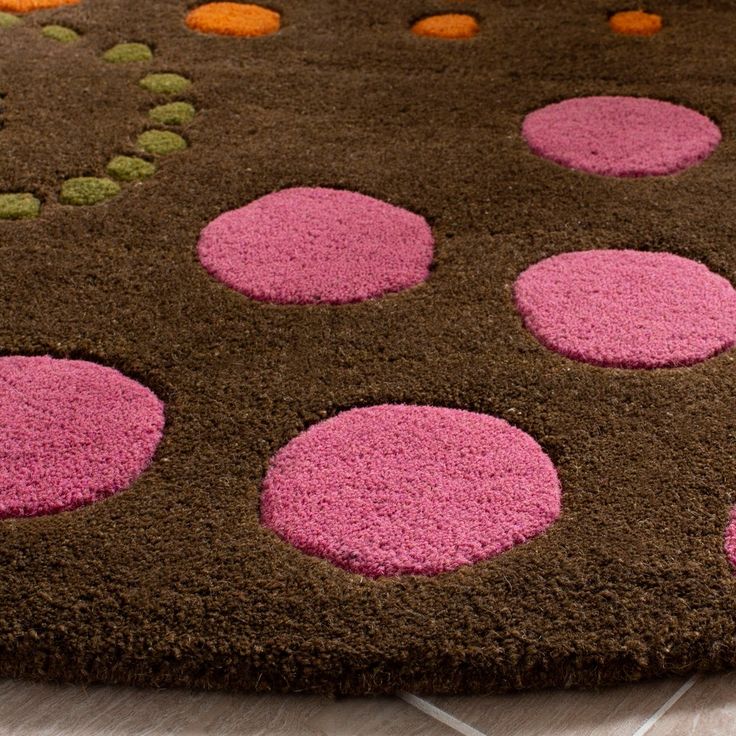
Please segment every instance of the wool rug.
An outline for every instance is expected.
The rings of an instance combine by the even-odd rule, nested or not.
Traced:
[[[658,1],[643,9],[615,0],[371,0],[297,0],[261,4],[180,0],[0,0],[0,675],[47,680],[346,694],[415,691],[449,693],[595,685],[728,667],[736,663],[736,364],[736,261],[733,1]]]

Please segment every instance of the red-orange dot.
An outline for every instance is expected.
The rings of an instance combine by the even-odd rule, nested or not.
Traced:
[[[477,35],[480,29],[477,19],[471,15],[460,13],[447,13],[429,16],[421,19],[414,24],[411,30],[415,35],[443,39],[468,39]]]
[[[190,29],[206,33],[222,35],[245,37],[256,37],[276,33],[280,28],[280,17],[279,13],[255,4],[244,4],[232,2],[214,2],[197,7],[186,16],[186,24]]]
[[[660,31],[662,27],[662,19],[659,15],[639,10],[625,11],[616,13],[610,17],[609,22],[610,27],[615,33],[624,35],[649,37],[654,35]]]
[[[78,4],[81,0],[0,0],[0,11],[23,13],[44,9],[57,7],[61,6]]]

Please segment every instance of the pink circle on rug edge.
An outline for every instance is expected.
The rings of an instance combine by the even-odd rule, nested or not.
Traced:
[[[282,190],[262,197],[241,208],[221,214],[203,229],[198,244],[199,260],[209,273],[230,287],[254,299],[282,304],[343,304],[371,299],[419,285],[428,278],[433,256],[434,240],[430,227],[421,216],[365,195],[343,190],[301,187]]]
[[[731,508],[729,516],[729,522],[726,528],[724,536],[724,549],[728,560],[732,567],[736,568],[736,506]]]
[[[371,577],[405,574],[433,575],[487,559],[540,534],[560,516],[561,486],[551,460],[531,436],[499,418],[463,410],[436,407],[388,404],[349,410],[310,427],[279,450],[272,459],[262,485],[261,523],[293,546],[310,555],[321,557],[349,571]]]
[[[634,368],[655,368],[685,366],[706,360],[736,344],[736,292],[730,282],[698,262],[669,253],[624,250],[579,251],[559,254],[543,260],[527,268],[514,283],[514,300],[527,329],[546,347],[573,359],[605,367]]]
[[[37,357],[11,356],[0,358],[0,424],[4,441],[0,469],[0,518],[33,516],[69,510],[100,500],[128,487],[148,466],[161,439],[164,425],[164,404],[148,389],[114,369],[86,361]]]
[[[662,100],[624,96],[593,96],[570,99],[548,105],[528,114],[522,123],[522,136],[534,154],[568,168],[604,176],[633,177],[674,174],[698,164],[712,153],[721,140],[720,129],[711,119],[689,108]]]

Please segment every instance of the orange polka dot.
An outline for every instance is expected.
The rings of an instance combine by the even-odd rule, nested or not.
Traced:
[[[624,35],[649,37],[654,35],[660,31],[662,27],[662,19],[659,15],[638,10],[632,11],[624,11],[616,13],[609,18],[609,24],[612,30],[616,33]]]
[[[277,32],[280,28],[280,15],[275,11],[253,4],[243,4],[231,2],[214,2],[197,7],[188,14],[186,20],[186,25],[191,29],[206,33],[244,37],[254,37],[267,35]]]
[[[0,11],[21,13],[25,13],[37,10],[77,4],[81,0],[0,0]]]
[[[458,13],[447,13],[429,16],[419,20],[412,27],[412,33],[421,36],[446,39],[467,39],[476,35],[479,31],[479,25],[476,19],[471,15]]]

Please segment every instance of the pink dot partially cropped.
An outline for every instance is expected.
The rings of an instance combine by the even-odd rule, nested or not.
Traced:
[[[113,369],[82,360],[55,359],[48,357],[2,357],[0,361],[0,433],[4,441],[0,458],[0,518],[32,516],[69,510],[102,499],[128,487],[148,465],[161,438],[164,424],[164,405],[150,390]]]
[[[736,345],[736,292],[730,282],[699,263],[673,254],[623,250],[593,250],[560,254],[546,259],[525,270],[514,283],[514,298],[525,325],[545,346],[570,358],[606,367],[647,368],[685,366],[705,360]]]
[[[736,568],[736,506],[731,509],[729,518],[729,522],[724,535],[724,547],[727,558],[732,567]]]
[[[522,126],[522,136],[534,153],[565,167],[599,175],[618,177],[635,177],[674,174],[698,164],[710,155],[720,142],[721,134],[717,125],[705,116],[687,107],[660,100],[622,96],[597,96],[570,99],[544,107],[527,115]]]
[[[313,426],[284,446],[272,459],[263,484],[260,515],[264,525],[303,552],[323,558],[347,570],[371,577],[405,574],[436,574],[489,558],[544,531],[560,514],[561,487],[552,462],[531,436],[498,418],[467,411],[429,406],[381,405],[350,410]]]
[[[201,234],[198,249],[200,261],[213,276],[232,288],[254,299],[284,304],[347,303],[369,299],[415,286],[428,278],[433,255],[434,240],[429,226],[423,218],[406,210],[358,193],[324,188],[291,188],[267,195],[239,209],[222,214],[205,227]]]

